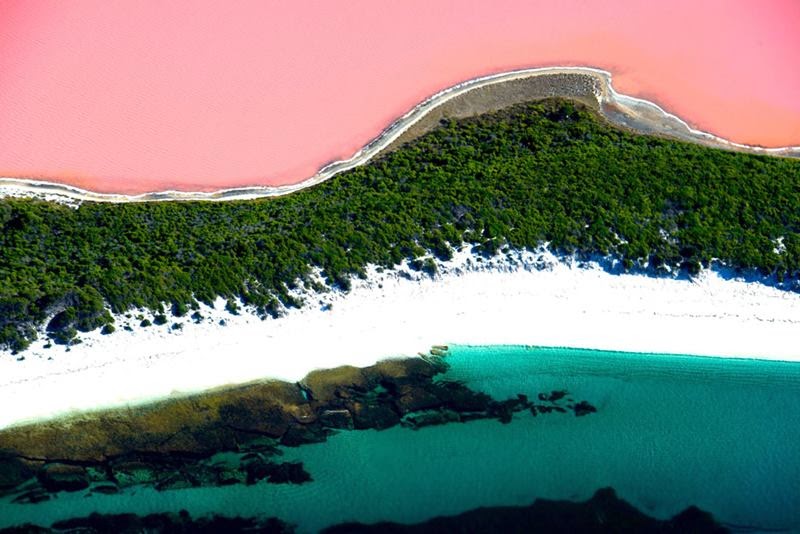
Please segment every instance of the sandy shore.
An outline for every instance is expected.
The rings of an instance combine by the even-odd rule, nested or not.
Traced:
[[[216,308],[202,307],[203,321],[197,325],[187,318],[175,319],[183,324],[182,330],[172,330],[166,325],[123,331],[124,324],[138,325],[138,318],[117,317],[118,332],[106,337],[96,332],[82,336],[84,342],[66,351],[64,347],[43,348],[44,341],[36,342],[21,361],[6,352],[0,355],[0,428],[69,412],[134,403],[269,377],[297,381],[313,369],[349,364],[364,367],[387,357],[413,356],[438,344],[519,344],[791,360],[800,360],[796,340],[800,334],[800,295],[744,280],[725,280],[716,272],[705,272],[692,281],[606,273],[597,264],[579,265],[560,262],[547,253],[525,253],[513,264],[508,260],[479,263],[465,250],[442,266],[436,280],[407,269],[380,273],[373,269],[367,280],[355,281],[350,294],[332,292],[309,299],[307,306],[280,318],[263,321],[247,312],[232,317],[218,301]]]
[[[396,148],[398,141],[407,141],[428,131],[431,127],[413,128],[454,100],[475,97],[475,101],[467,102],[468,113],[459,110],[455,113],[445,115],[463,116],[476,115],[525,101],[557,96],[595,101],[601,114],[613,123],[635,131],[693,142],[716,148],[791,157],[800,157],[800,147],[766,148],[736,143],[692,128],[683,120],[649,101],[621,94],[614,89],[611,72],[589,67],[545,67],[518,70],[475,78],[442,90],[419,104],[387,127],[374,139],[348,159],[333,162],[323,167],[313,176],[297,183],[280,186],[255,186],[204,192],[164,191],[133,195],[98,193],[67,185],[44,181],[10,177],[0,177],[0,196],[35,197],[72,203],[83,201],[112,202],[129,202],[183,200],[204,200],[209,201],[244,200],[284,195],[321,183],[340,173],[364,164],[388,149]],[[477,91],[542,78],[550,78],[552,82],[544,89],[540,84],[528,93],[512,92],[513,97],[504,102],[494,98],[487,99]]]

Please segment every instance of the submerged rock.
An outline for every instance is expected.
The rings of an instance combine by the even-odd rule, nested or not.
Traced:
[[[330,433],[328,429],[321,426],[307,426],[297,425],[289,428],[281,438],[280,443],[285,446],[295,447],[307,444],[324,442]]]
[[[595,407],[584,400],[574,405],[573,409],[576,416],[578,417],[587,415],[591,413],[595,413],[597,410]]]
[[[618,498],[611,487],[597,491],[591,499],[583,502],[560,501],[539,499],[529,506],[500,506],[475,509],[458,515],[434,518],[422,523],[404,524],[386,522],[371,524],[347,523],[329,527],[322,532],[329,534],[368,534],[437,534],[446,532],[503,533],[517,532],[576,533],[617,533],[621,532],[650,533],[684,532],[721,534],[729,531],[714,520],[711,515],[694,507],[689,508],[669,520],[659,520],[646,515],[625,501]]]
[[[12,502],[16,504],[34,504],[48,500],[52,497],[45,488],[37,487],[37,488],[27,491],[14,498]]]
[[[99,484],[91,488],[91,493],[96,493],[106,495],[110,495],[115,494],[119,492],[119,488],[116,484],[102,483],[104,484]]]
[[[661,520],[648,516],[617,496],[612,488],[600,489],[587,501],[579,502],[538,499],[529,506],[497,506],[474,509],[457,515],[438,517],[416,524],[405,524],[386,522],[372,524],[348,523],[331,526],[322,531],[328,534],[374,533],[379,534],[435,534],[451,532],[498,533],[522,532],[573,533],[612,533],[627,532],[660,534],[671,533],[722,534],[729,531],[714,520],[712,515],[692,506],[670,519]],[[89,534],[112,532],[123,534],[146,532],[165,532],[182,533],[197,532],[214,533],[218,532],[231,533],[252,532],[286,534],[294,532],[294,527],[276,518],[235,518],[216,516],[194,519],[184,510],[177,513],[166,513],[143,516],[132,514],[103,515],[95,513],[87,517],[75,518],[56,522],[49,528],[29,524],[0,530],[1,534],[78,532]]]
[[[155,488],[159,491],[182,489],[201,486],[200,481],[190,473],[182,471],[178,471],[170,474],[163,478],[158,480],[155,484]]]
[[[457,412],[487,412],[492,398],[483,393],[473,391],[467,388],[462,384],[454,382],[439,382],[435,384],[435,394],[440,399],[446,407]]]
[[[534,414],[565,410],[555,404],[567,394],[563,390],[540,394],[544,404],[533,405],[523,393],[506,400],[496,400],[484,393],[470,389],[465,383],[439,379],[448,366],[440,357],[430,357],[383,361],[363,369],[349,366],[312,372],[300,383],[269,381],[189,397],[173,399],[147,406],[80,416],[72,419],[0,431],[0,447],[8,452],[0,457],[0,492],[19,492],[34,473],[46,492],[77,491],[93,487],[121,488],[142,485],[162,490],[256,482],[260,480],[298,483],[311,478],[300,466],[276,467],[277,446],[293,447],[325,441],[336,430],[388,429],[400,424],[413,428],[491,418],[508,424],[516,413],[527,410]],[[578,416],[595,409],[585,401],[572,407]],[[231,453],[226,461],[213,463],[212,457],[219,452]],[[19,457],[33,457],[58,461],[27,462]]]
[[[134,514],[121,514],[105,515],[94,513],[87,517],[70,519],[56,522],[49,528],[29,524],[7,529],[0,529],[0,533],[5,534],[29,533],[34,534],[79,532],[83,534],[99,534],[103,533],[130,534],[167,532],[176,534],[183,533],[228,533],[232,534],[248,532],[249,533],[290,534],[295,531],[292,526],[276,518],[248,518],[213,516],[194,519],[184,510],[177,513],[164,513],[141,516]]]
[[[423,427],[439,425],[462,421],[461,417],[457,412],[446,409],[430,410],[408,414],[402,418],[401,425],[416,429]]]
[[[280,463],[270,462],[259,459],[253,461],[248,463],[245,468],[246,474],[246,484],[251,485],[265,479],[270,483],[281,484],[289,483],[294,484],[301,484],[312,480],[310,474],[303,468],[303,464],[299,462],[288,462]]]
[[[128,486],[140,484],[155,483],[158,478],[156,471],[158,467],[154,464],[143,461],[133,460],[125,461],[113,462],[111,467],[112,479],[121,486]]]
[[[62,491],[71,492],[83,490],[89,487],[89,478],[86,469],[82,466],[57,463],[51,463],[43,466],[37,473],[37,478],[44,488],[50,492],[58,492]]]
[[[18,486],[31,479],[36,473],[34,466],[11,453],[0,451],[0,496],[8,490],[12,490]]]

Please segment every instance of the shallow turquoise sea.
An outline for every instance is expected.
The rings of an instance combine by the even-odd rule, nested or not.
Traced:
[[[537,498],[584,500],[601,487],[613,486],[622,497],[647,513],[664,519],[693,504],[709,511],[727,525],[759,529],[800,530],[800,364],[764,361],[549,348],[451,346],[445,379],[460,380],[499,399],[565,388],[575,400],[587,400],[598,408],[597,413],[582,417],[556,413],[534,417],[522,412],[508,425],[486,420],[413,430],[398,428],[381,431],[341,432],[324,443],[284,450],[284,460],[302,460],[315,481],[300,486],[264,485],[161,491],[139,490],[112,496],[63,495],[50,502],[34,505],[13,505],[0,501],[0,527],[28,521],[46,524],[54,520],[98,511],[147,513],[185,508],[195,515],[214,512],[229,515],[269,514],[296,524],[305,532],[347,520],[412,522],[486,505],[525,505]]]

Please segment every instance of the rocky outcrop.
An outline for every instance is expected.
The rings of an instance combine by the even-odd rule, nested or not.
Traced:
[[[37,478],[43,487],[49,492],[58,492],[63,491],[70,492],[83,490],[89,487],[89,477],[85,468],[81,466],[58,463],[49,463],[44,465],[37,473]]]
[[[302,463],[296,462],[277,463],[263,460],[259,458],[247,463],[246,466],[246,484],[251,485],[265,479],[272,483],[285,484],[285,483],[296,484],[300,484],[311,481],[311,476],[303,467]]]
[[[26,481],[33,477],[36,471],[30,462],[25,461],[17,455],[17,451],[11,450],[6,451],[0,451],[0,482],[0,495],[5,491],[12,490]]]
[[[414,429],[430,426],[490,418],[508,424],[517,413],[528,411],[533,414],[574,412],[583,416],[595,409],[584,401],[576,404],[562,391],[538,394],[534,403],[524,393],[507,400],[496,400],[461,383],[444,380],[447,365],[441,356],[429,357],[384,361],[365,368],[347,367],[311,372],[300,384],[272,381],[192,397],[172,400],[135,409],[118,410],[0,432],[0,495],[13,493],[18,502],[39,502],[58,492],[113,493],[124,487],[142,485],[161,490],[234,484],[279,483],[303,484],[313,479],[300,463],[281,463],[275,459],[279,446],[293,447],[324,441],[339,429],[384,429],[400,425]],[[214,454],[227,451],[236,461],[215,461]],[[446,346],[436,350],[444,354]]]

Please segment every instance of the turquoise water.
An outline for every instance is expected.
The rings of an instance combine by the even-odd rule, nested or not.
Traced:
[[[315,481],[301,486],[258,485],[249,487],[206,488],[160,492],[142,490],[111,496],[63,495],[51,502],[37,505],[0,504],[0,526],[27,521],[41,522],[98,511],[105,513],[127,511],[146,513],[184,508],[195,514],[211,513],[276,515],[310,532],[336,522],[392,520],[410,522],[481,506],[527,504],[537,497],[583,500],[600,487],[613,486],[622,497],[649,514],[664,518],[694,503],[728,524],[800,531],[800,364],[760,361],[562,349],[511,347],[450,347],[448,379],[458,379],[497,398],[566,388],[575,400],[589,400],[599,412],[578,419],[571,414],[517,415],[510,425],[485,420],[412,431],[401,427],[383,431],[342,432],[323,443],[285,450],[285,460],[302,460]]]

